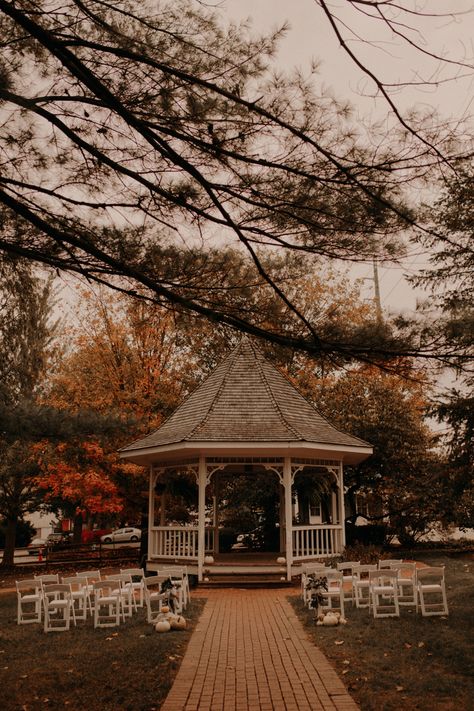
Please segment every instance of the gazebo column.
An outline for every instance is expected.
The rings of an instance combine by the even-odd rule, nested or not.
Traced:
[[[339,464],[338,473],[339,504],[339,521],[342,528],[341,534],[341,538],[342,548],[344,549],[346,544],[345,529],[345,507],[344,494],[343,471],[343,465],[342,460]]]
[[[155,498],[155,487],[156,477],[154,473],[153,465],[150,466],[149,487],[148,516],[148,557],[151,553],[155,553],[153,547],[152,534],[153,536],[152,530],[154,527],[154,520]]]
[[[205,511],[206,489],[208,481],[208,474],[205,456],[200,455],[199,461],[198,478],[198,580],[202,582],[203,576],[203,572],[205,552]]]
[[[284,553],[286,548],[285,519],[285,490],[280,479],[279,494],[279,524],[280,528],[279,539],[279,548],[280,552]]]
[[[214,554],[219,554],[219,513],[218,509],[219,491],[219,477],[217,473],[216,474],[214,480],[213,512],[213,550]]]
[[[292,522],[292,484],[293,478],[292,474],[291,461],[291,457],[285,457],[284,461],[282,482],[284,489],[285,515],[285,552],[287,571],[287,580],[291,580],[291,575],[293,559],[293,550],[292,531],[293,527]]]

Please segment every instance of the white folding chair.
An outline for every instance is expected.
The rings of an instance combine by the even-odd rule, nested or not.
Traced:
[[[170,597],[170,605],[175,608],[175,612],[180,614],[186,607],[188,597],[187,594],[189,587],[186,570],[185,568],[178,566],[162,566],[158,571],[158,575],[163,575],[171,580],[173,587]]]
[[[111,580],[103,580],[92,583],[93,595],[93,610],[94,628],[119,626],[122,613],[122,605],[120,596],[120,592],[117,586],[117,581]]]
[[[448,610],[445,581],[445,574],[444,567],[434,567],[422,568],[417,570],[417,580],[416,584],[417,594],[417,604],[416,608],[418,612],[418,600],[421,607],[422,616],[449,615]]]
[[[86,621],[88,608],[90,609],[89,598],[89,592],[87,588],[87,579],[84,579],[77,576],[66,576],[61,579],[62,583],[70,586],[72,603],[74,612],[75,621],[79,620]]]
[[[416,588],[416,565],[414,562],[406,561],[405,562],[397,563],[392,566],[392,569],[398,571],[398,601],[400,606],[416,606],[417,597]]]
[[[162,583],[168,579],[168,576],[158,575],[155,575],[144,578],[144,595],[147,612],[147,619],[148,623],[153,623],[158,615],[161,611],[162,606],[168,604],[170,595],[170,590],[162,591]]]
[[[42,619],[42,588],[41,581],[34,579],[24,579],[26,580],[16,581],[17,603],[17,624],[40,623]]]
[[[133,594],[133,590],[131,586],[131,579],[130,575],[116,574],[114,575],[109,575],[104,578],[105,581],[115,583],[115,589],[114,591],[119,597],[121,608],[121,612],[124,622],[126,617],[131,617],[136,608]]]
[[[315,563],[306,563],[301,566],[301,593],[305,606],[309,604],[311,600],[311,581],[325,576],[325,570],[332,570],[323,563]]]
[[[121,569],[120,572],[122,575],[126,575],[130,576],[130,583],[132,587],[133,593],[133,598],[135,602],[135,606],[143,607],[144,603],[144,584],[145,574],[143,569],[139,568],[131,568],[127,569]],[[136,596],[138,592],[138,602],[137,604]]]
[[[343,577],[343,572],[333,569],[329,569],[324,574],[327,580],[327,591],[323,593],[324,597],[327,601],[327,604],[323,604],[323,609],[335,609],[333,608],[338,607],[342,618],[344,615],[344,600]],[[338,601],[338,605],[333,604],[333,601]]]
[[[70,586],[62,583],[55,583],[43,586],[44,625],[44,632],[69,630],[71,617],[75,625],[75,618]]]
[[[85,588],[88,607],[92,616],[93,614],[93,603],[94,599],[93,590],[93,586],[95,582],[99,582],[101,579],[101,572],[98,570],[89,570],[87,571],[78,571],[76,574],[76,578],[80,580],[80,584]]]
[[[357,608],[370,608],[370,590],[369,573],[376,571],[378,569],[376,564],[362,564],[357,566],[354,566],[353,571],[355,578],[353,584],[355,604]]]
[[[343,578],[344,599],[346,602],[350,600],[353,605],[354,601],[354,582],[356,578],[354,571],[355,567],[360,566],[360,561],[347,561],[343,562],[337,563],[337,570],[342,572]]]
[[[388,617],[399,617],[400,613],[398,598],[398,571],[390,568],[372,571],[369,571],[369,590],[370,600],[369,605],[372,609],[375,618]]]

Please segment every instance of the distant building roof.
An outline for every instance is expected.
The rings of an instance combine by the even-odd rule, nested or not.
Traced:
[[[284,375],[265,359],[261,352],[245,337],[240,343],[216,368],[211,374],[173,413],[157,430],[145,437],[133,442],[121,450],[123,456],[138,450],[156,448],[174,444],[207,442],[211,443],[270,442],[292,443],[303,442],[327,445],[339,445],[366,449],[371,446],[362,440],[336,429],[303,397]]]

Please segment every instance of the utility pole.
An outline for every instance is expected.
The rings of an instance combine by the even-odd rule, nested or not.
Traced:
[[[378,324],[382,325],[383,321],[383,317],[381,301],[380,292],[379,278],[378,271],[378,267],[376,258],[374,256],[373,261],[374,298],[376,310],[376,315]]]

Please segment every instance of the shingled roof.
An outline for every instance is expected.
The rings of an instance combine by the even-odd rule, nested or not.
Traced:
[[[174,412],[157,430],[147,436],[132,443],[121,450],[123,456],[140,450],[181,443],[282,442],[286,443],[303,442],[363,448],[371,447],[366,442],[336,429],[302,396],[283,374],[267,361],[258,349],[245,337],[210,375]]]

